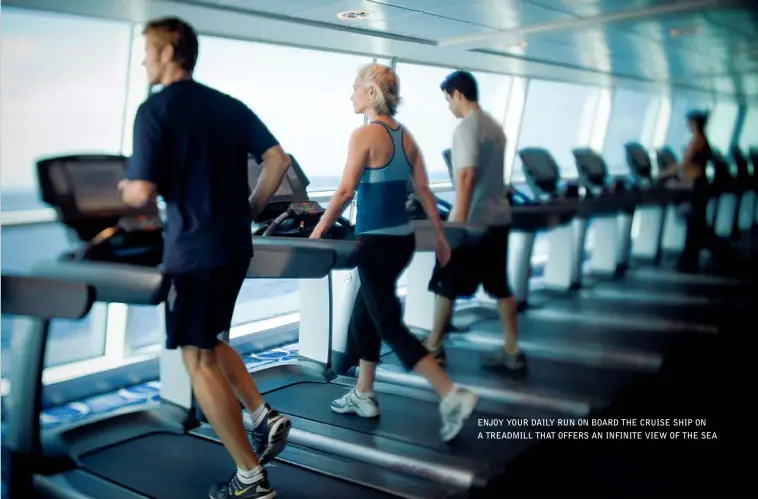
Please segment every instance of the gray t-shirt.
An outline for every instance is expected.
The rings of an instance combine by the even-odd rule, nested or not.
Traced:
[[[501,126],[487,113],[478,109],[460,120],[454,133],[452,151],[452,161],[454,177],[461,168],[475,167],[476,174],[468,220],[469,224],[488,226],[502,226],[511,224],[511,208],[506,196],[504,173],[506,138]]]

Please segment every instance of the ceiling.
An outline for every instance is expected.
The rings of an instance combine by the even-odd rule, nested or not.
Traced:
[[[756,1],[724,0],[153,0],[79,0],[70,3],[57,0],[6,0],[3,4],[72,11],[73,7],[61,9],[61,4],[76,4],[94,14],[136,20],[159,13],[182,15],[199,26],[198,30],[218,34],[381,55],[395,55],[409,60],[602,85],[618,85],[700,91],[758,100],[758,10]],[[336,18],[339,11],[366,10],[373,14],[367,19],[346,21]],[[240,22],[240,16],[250,16],[247,23]]]

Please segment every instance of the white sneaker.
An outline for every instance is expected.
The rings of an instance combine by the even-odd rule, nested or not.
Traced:
[[[337,413],[346,414],[353,413],[365,418],[373,418],[379,416],[379,407],[378,402],[374,394],[363,396],[358,395],[354,387],[349,392],[342,397],[331,402],[331,409]]]
[[[444,442],[448,442],[452,440],[459,434],[463,427],[466,420],[470,417],[479,401],[479,397],[467,389],[457,388],[440,402],[440,412],[442,419],[442,425],[440,435]]]

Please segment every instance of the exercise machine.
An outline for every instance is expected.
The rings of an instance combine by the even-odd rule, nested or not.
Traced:
[[[653,177],[653,166],[647,150],[639,143],[631,142],[624,145],[633,189],[640,191],[640,197],[638,202],[639,224],[640,229],[632,245],[632,254],[635,258],[659,264],[665,252],[679,252],[683,250],[686,234],[686,223],[680,214],[683,204],[689,200],[691,186],[673,179],[663,182]],[[670,148],[662,148],[657,155],[659,164],[658,171],[675,163],[676,159]]]
[[[757,191],[751,172],[751,166],[747,158],[739,146],[733,145],[730,150],[731,156],[736,167],[736,173],[735,184],[741,195],[732,235],[733,239],[738,239],[744,233],[748,233],[755,227],[755,216],[756,208],[758,202]]]
[[[234,463],[209,426],[203,423],[192,398],[189,377],[179,359],[179,351],[164,351],[161,357],[161,403],[157,406],[133,407],[92,420],[84,420],[43,433],[31,459],[34,490],[42,497],[69,497],[156,498],[191,497],[205,492],[212,483],[223,481],[234,468]],[[158,212],[156,204],[138,212],[120,203],[117,182],[124,177],[126,161],[125,157],[88,155],[54,158],[41,162],[38,171],[44,200],[57,210],[60,221],[68,227],[106,225],[116,219],[118,228],[82,243],[86,250],[37,266],[33,271],[40,277],[63,279],[92,286],[98,302],[149,305],[158,305],[166,298],[168,281],[154,261],[144,260],[144,256],[155,252],[133,252],[141,256],[137,262],[130,262],[119,241],[144,240],[147,236],[138,234],[139,226],[129,221],[155,217]],[[269,475],[280,494],[293,497],[317,497],[329,492],[358,497],[393,497],[398,494],[387,490],[388,471],[368,474],[365,464],[292,446],[281,454]],[[272,239],[270,244],[258,244],[247,274],[251,278],[269,277],[273,274],[289,278],[317,279],[325,277],[338,260],[338,250],[326,244],[295,238]],[[41,379],[45,343],[42,335],[27,335],[24,340],[33,343],[22,351],[41,352],[36,359],[28,358],[15,364],[24,371],[16,375],[22,379]],[[34,428],[37,413],[10,412],[26,419],[11,428]],[[396,487],[419,487],[400,476]],[[110,250],[121,259],[111,263],[105,255]],[[99,215],[98,205],[109,215]],[[154,232],[155,221],[148,229]]]

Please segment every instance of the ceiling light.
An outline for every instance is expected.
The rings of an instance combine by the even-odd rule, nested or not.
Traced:
[[[348,21],[360,21],[368,19],[374,16],[374,12],[369,10],[349,10],[337,14],[337,18]]]

